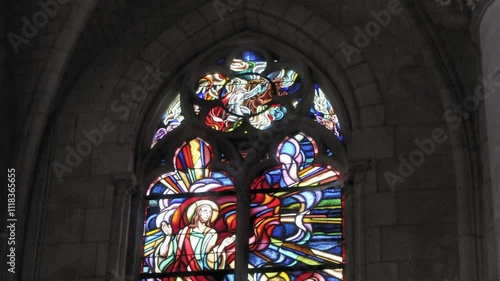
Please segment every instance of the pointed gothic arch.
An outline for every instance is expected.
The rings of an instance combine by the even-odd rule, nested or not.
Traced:
[[[277,51],[255,40],[250,46],[243,41],[229,43],[220,51],[211,52],[193,62],[184,74],[178,76],[179,86],[170,88],[160,107],[165,112],[154,110],[140,148],[144,150],[144,161],[140,172],[148,186],[145,196],[141,276],[146,279],[163,280],[188,276],[197,280],[276,280],[305,280],[312,277],[321,280],[343,280],[345,256],[344,198],[342,194],[342,173],[346,171],[342,129],[330,96],[322,91],[314,77],[319,77],[304,60],[283,50]],[[203,211],[209,212],[213,218],[198,219]]]

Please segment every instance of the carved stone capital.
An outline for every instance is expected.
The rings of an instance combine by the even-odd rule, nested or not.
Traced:
[[[113,174],[111,177],[111,183],[115,188],[115,194],[121,196],[127,196],[135,194],[137,192],[137,188],[138,184],[135,174],[131,173],[128,173],[124,174]]]
[[[365,159],[367,160],[363,160],[351,161],[348,171],[348,172],[345,176],[345,181],[344,179],[345,184],[352,185],[353,185],[358,182],[363,181],[365,175],[367,171],[371,169],[371,164],[369,159]]]

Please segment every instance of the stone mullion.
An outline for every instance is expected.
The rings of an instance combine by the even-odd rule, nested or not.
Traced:
[[[249,232],[252,226],[250,220],[250,183],[245,183],[241,185],[237,184],[237,213],[236,236],[236,247],[235,280],[238,281],[248,281],[249,248],[248,247],[249,236]]]

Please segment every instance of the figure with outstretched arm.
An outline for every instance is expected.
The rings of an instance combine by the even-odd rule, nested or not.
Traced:
[[[192,271],[215,269],[223,269],[226,265],[226,248],[235,241],[235,235],[226,238],[218,245],[216,245],[218,236],[216,231],[210,227],[210,223],[214,221],[218,212],[218,207],[214,202],[207,200],[201,200],[189,206],[188,211],[194,213],[190,220],[190,224],[179,231],[179,232],[174,238],[172,228],[165,220],[161,224],[161,229],[164,234],[163,241],[158,245],[155,255],[155,272],[163,272],[167,271],[171,272]]]

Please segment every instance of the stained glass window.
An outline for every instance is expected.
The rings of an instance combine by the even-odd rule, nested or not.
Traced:
[[[180,99],[180,95],[177,95],[175,99],[172,102],[167,108],[161,119],[160,124],[156,131],[152,141],[151,147],[154,147],[158,141],[164,137],[170,132],[179,126],[184,119],[184,117],[181,113]]]
[[[315,119],[315,121],[322,125],[332,132],[338,139],[342,141],[343,139],[339,120],[331,103],[327,98],[324,93],[317,84],[315,84],[314,95],[314,100],[313,105],[310,110],[310,116]]]
[[[344,234],[344,200],[342,186],[342,175],[335,163],[343,137],[337,115],[327,94],[311,78],[308,68],[291,66],[289,61],[261,50],[233,52],[230,56],[213,60],[213,69],[193,79],[191,86],[170,100],[156,128],[151,146],[156,148],[150,153],[161,153],[157,166],[163,167],[146,190],[141,279],[154,281],[195,280],[235,280],[239,269],[237,260],[247,263],[248,280],[260,281],[273,280],[303,281],[307,280],[344,281],[345,250]],[[236,245],[242,238],[247,247],[238,249]],[[185,141],[172,147],[179,137]],[[163,155],[174,155],[169,160]],[[242,195],[246,198],[242,208]]]
[[[234,245],[236,225],[236,198],[234,192],[234,182],[232,178],[222,171],[214,171],[208,167],[214,155],[210,145],[200,139],[195,139],[182,145],[177,151],[174,158],[174,164],[175,170],[162,175],[151,184],[146,194],[147,205],[145,213],[144,232],[144,249],[142,267],[143,277],[155,279],[159,277],[168,275],[172,277],[193,275],[194,280],[212,280],[211,278],[203,279],[197,279],[196,275],[208,270],[229,269],[234,268]]]
[[[295,271],[286,268],[302,267],[317,268],[317,273],[325,280],[342,280],[342,265],[344,261],[342,202],[342,193],[340,187],[341,174],[331,167],[314,163],[319,149],[315,141],[301,133],[285,139],[278,148],[276,155],[280,165],[268,170],[254,180],[251,186],[252,191],[251,204],[251,216],[254,227],[254,232],[250,239],[250,268],[273,268],[280,267],[284,271],[280,273],[287,280],[301,280]],[[257,278],[259,274],[255,273],[253,278]]]
[[[233,58],[225,70],[225,74],[216,71],[208,73],[198,79],[192,93],[197,100],[193,102],[186,97],[186,102],[194,103],[191,107],[195,116],[200,114],[204,124],[212,129],[224,132],[246,132],[254,128],[260,130],[268,129],[277,121],[282,120],[288,113],[296,113],[300,111],[300,103],[313,92],[315,97],[309,111],[309,116],[332,132],[339,140],[343,140],[339,119],[329,99],[317,84],[312,84],[313,88],[309,89],[303,85],[302,79],[298,72],[287,65],[276,60],[268,63],[262,56],[254,52],[246,51]],[[176,95],[163,114],[153,137],[151,148],[162,138],[179,126],[185,117],[181,112],[181,95]],[[185,96],[192,95],[187,92]],[[214,66],[220,64],[220,60]]]

